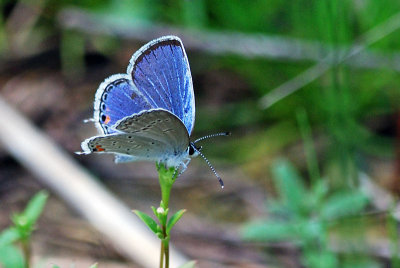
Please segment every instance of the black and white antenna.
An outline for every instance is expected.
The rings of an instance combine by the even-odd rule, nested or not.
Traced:
[[[216,171],[213,167],[209,161],[204,155],[205,154],[201,153],[198,149],[196,149],[197,153],[202,157],[213,172],[219,181],[219,182],[221,186],[221,188],[224,188],[224,184],[223,181]]]
[[[197,139],[193,142],[194,144],[202,140],[214,137],[221,136],[229,136],[232,134],[229,132],[221,132],[223,133],[219,133],[207,135]]]
[[[195,144],[196,143],[205,139],[206,139],[219,136],[228,136],[232,134],[229,132],[221,132],[223,133],[218,133],[205,136],[195,140],[192,144],[193,144],[193,149],[202,157],[213,172],[219,181],[221,188],[224,188],[224,184],[223,181],[214,168],[209,161],[200,150],[201,150],[202,147],[196,147]]]

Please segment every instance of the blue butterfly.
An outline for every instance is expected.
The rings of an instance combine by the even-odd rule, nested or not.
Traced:
[[[82,142],[82,154],[99,153],[112,153],[116,155],[115,159],[116,163],[135,161],[153,161],[164,164],[168,167],[174,167],[180,170],[180,175],[186,169],[192,157],[201,155],[205,160],[219,180],[222,188],[224,183],[209,162],[201,152],[201,148],[194,145],[199,141],[211,137],[229,135],[229,133],[219,133],[206,136],[191,142],[190,137],[194,126],[195,116],[195,104],[192,80],[188,59],[181,40],[175,36],[164,36],[148,43],[138,50],[132,57],[128,66],[126,74],[116,74],[109,77],[102,82],[96,92],[94,104],[94,116],[93,120],[101,135],[89,138]]]

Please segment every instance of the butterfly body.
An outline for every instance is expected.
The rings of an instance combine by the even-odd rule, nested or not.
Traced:
[[[181,167],[185,169],[192,156],[196,156],[197,149],[189,138],[194,125],[195,109],[193,86],[188,60],[181,40],[174,36],[165,36],[152,41],[145,45],[133,55],[128,66],[126,74],[114,74],[101,83],[95,95],[94,114],[93,118],[100,135],[84,140],[81,145],[84,154],[97,153],[112,153],[116,155],[116,162],[143,161],[153,161],[163,163],[169,167]]]

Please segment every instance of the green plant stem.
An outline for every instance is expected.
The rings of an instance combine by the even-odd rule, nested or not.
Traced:
[[[163,241],[161,241],[161,245],[160,256],[160,266],[158,267],[163,268],[164,260],[164,245]]]
[[[161,189],[161,193],[162,197],[161,207],[166,211],[164,219],[160,221],[162,230],[161,248],[160,259],[160,268],[163,267],[164,261],[165,256],[165,263],[164,267],[167,268],[169,267],[169,235],[167,232],[167,226],[168,210],[170,194],[173,184],[175,181],[177,173],[173,167],[168,169],[162,164],[156,164],[157,169],[159,174],[159,181]]]
[[[167,232],[166,226],[163,222],[162,226],[162,230],[164,239],[161,240],[162,247],[163,251],[162,253],[163,255],[163,259],[165,255],[165,268],[168,268],[169,266],[169,240]]]
[[[30,245],[29,243],[29,239],[25,239],[27,240],[22,241],[22,249],[25,261],[25,268],[29,268],[30,267],[31,251]]]
[[[161,192],[162,196],[163,208],[166,209],[169,207],[169,203],[170,193],[172,186],[172,182],[171,184],[167,183],[161,183],[161,179],[160,177]]]
[[[176,178],[176,173],[174,168],[170,168],[168,169],[162,164],[157,164],[157,168],[159,175],[159,181],[161,189],[162,199],[163,205],[163,209],[167,209],[169,205],[169,201],[171,189]]]
[[[164,246],[165,262],[165,268],[169,268],[169,242],[168,240]]]

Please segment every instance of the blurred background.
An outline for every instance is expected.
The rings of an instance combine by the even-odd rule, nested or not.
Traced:
[[[156,169],[153,163],[114,164],[112,156],[103,155],[77,156],[81,141],[96,134],[95,126],[82,120],[92,117],[94,94],[99,84],[112,73],[124,73],[131,55],[145,43],[163,35],[177,35],[182,39],[190,62],[196,99],[196,122],[192,138],[223,131],[231,131],[233,136],[203,141],[203,151],[224,180],[226,188],[221,190],[217,180],[201,158],[192,160],[187,171],[174,184],[170,205],[172,212],[185,207],[187,212],[173,230],[172,242],[178,250],[189,258],[198,260],[199,267],[400,267],[399,237],[400,151],[400,6],[399,0],[297,0],[293,1],[265,0],[244,1],[234,0],[100,1],[40,0],[2,1],[0,7],[0,97],[23,115],[129,207],[149,212],[151,205],[158,206],[160,195]],[[51,195],[33,237],[33,254],[38,263],[47,258],[58,258],[55,262],[63,267],[86,267],[97,261],[100,267],[141,267],[125,257],[111,242],[95,229],[65,199],[21,164],[6,136],[0,146],[0,231],[11,224],[10,215],[22,209],[31,196],[40,189],[48,189]],[[6,117],[1,117],[1,130],[16,123]],[[27,144],[36,150],[35,144]]]

